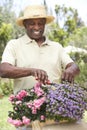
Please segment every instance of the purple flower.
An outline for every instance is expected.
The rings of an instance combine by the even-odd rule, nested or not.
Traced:
[[[48,90],[46,103],[47,105],[46,110],[47,114],[47,118],[52,119],[52,118],[57,121],[65,119],[70,120],[78,120],[82,118],[83,118],[84,111],[87,110],[87,100],[85,96],[85,90],[82,88],[81,88],[75,84],[72,85],[69,83],[65,84],[54,84],[55,89],[52,89],[52,85],[51,87],[50,85]]]

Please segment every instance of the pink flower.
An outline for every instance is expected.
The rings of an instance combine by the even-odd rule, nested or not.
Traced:
[[[8,118],[8,122],[12,124],[17,127],[22,125],[23,124],[21,120],[16,120],[18,119],[14,120],[12,118]]]
[[[26,118],[28,117],[23,116],[22,121],[23,119],[23,124],[25,125],[29,125],[30,123],[30,119]]]
[[[22,124],[21,120],[13,120],[13,125],[15,125],[17,127],[22,125]]]
[[[16,101],[16,105],[23,103],[20,101]]]
[[[33,104],[35,108],[39,109],[41,105],[45,102],[46,98],[44,97],[41,98],[36,100],[35,99]]]
[[[21,90],[17,95],[16,98],[20,100],[22,100],[24,97],[28,95],[28,94],[25,90]]]
[[[32,108],[32,114],[37,114],[37,112],[36,108]]]
[[[32,103],[29,102],[25,104],[29,107],[27,108],[32,108]]]
[[[40,120],[45,120],[45,116],[43,115],[42,114],[40,118],[42,119]]]
[[[7,120],[10,124],[11,122],[12,124],[13,120],[12,118],[8,118],[8,120]]]
[[[17,106],[16,108],[15,106],[14,110],[18,110]]]
[[[13,102],[12,101],[14,100],[15,96],[15,95],[11,94],[10,98],[9,96],[9,101]]]
[[[41,82],[40,84],[39,82],[35,84],[34,89],[34,90],[38,97],[42,95],[43,93],[44,95],[44,92],[41,88]]]

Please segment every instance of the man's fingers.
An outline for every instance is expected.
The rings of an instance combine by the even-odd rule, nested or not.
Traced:
[[[38,69],[35,69],[34,72],[35,79],[45,84],[46,84],[46,83],[48,79],[48,75],[47,75],[46,71]]]
[[[71,74],[73,73],[65,72],[62,74],[61,80],[62,78],[62,81],[73,82],[74,80],[74,76]]]

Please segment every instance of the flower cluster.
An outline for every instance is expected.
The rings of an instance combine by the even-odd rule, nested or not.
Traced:
[[[46,104],[47,104],[46,107],[47,111],[46,109],[46,114],[47,118],[52,119],[56,120],[54,121],[66,120],[71,121],[75,121],[79,120],[83,118],[84,111],[87,110],[87,99],[86,95],[87,93],[84,89],[80,87],[76,84],[64,83],[60,84],[53,84],[53,86],[49,86],[49,91],[48,89]]]
[[[75,84],[72,85],[68,83],[66,84],[67,83],[58,84],[52,83],[49,85],[44,86],[40,83],[37,83],[33,88],[25,90],[22,90],[15,95],[11,95],[10,98],[9,98],[13,106],[13,111],[9,111],[9,115],[8,122],[9,122],[15,126],[17,127],[25,125],[30,125],[31,122],[37,120],[38,120],[41,122],[45,122],[45,119],[52,119],[56,121],[67,120],[71,121],[72,120],[78,120],[82,118],[85,110],[87,110],[87,100],[85,96],[85,90],[82,88],[81,88]]]
[[[30,125],[31,122],[35,120],[44,121],[45,121],[46,109],[46,101],[45,103],[46,99],[45,90],[41,88],[41,84],[39,83],[37,83],[33,88],[25,90],[22,90],[15,95],[11,95],[9,99],[11,102],[13,106],[13,111],[9,111],[9,115],[7,116],[9,116],[8,121],[10,123],[17,127],[25,125]]]

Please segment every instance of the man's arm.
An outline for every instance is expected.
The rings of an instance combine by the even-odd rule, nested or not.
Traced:
[[[68,64],[67,64],[65,69],[62,75],[62,80],[70,82],[73,82],[76,75],[78,75],[80,72],[80,70],[78,66],[73,62],[72,62]]]
[[[45,84],[48,80],[48,76],[46,72],[46,71],[40,69],[32,68],[26,68],[16,67],[8,63],[1,63],[0,66],[0,76],[3,78],[9,78],[13,79],[18,78],[30,76],[33,76],[43,83]]]

